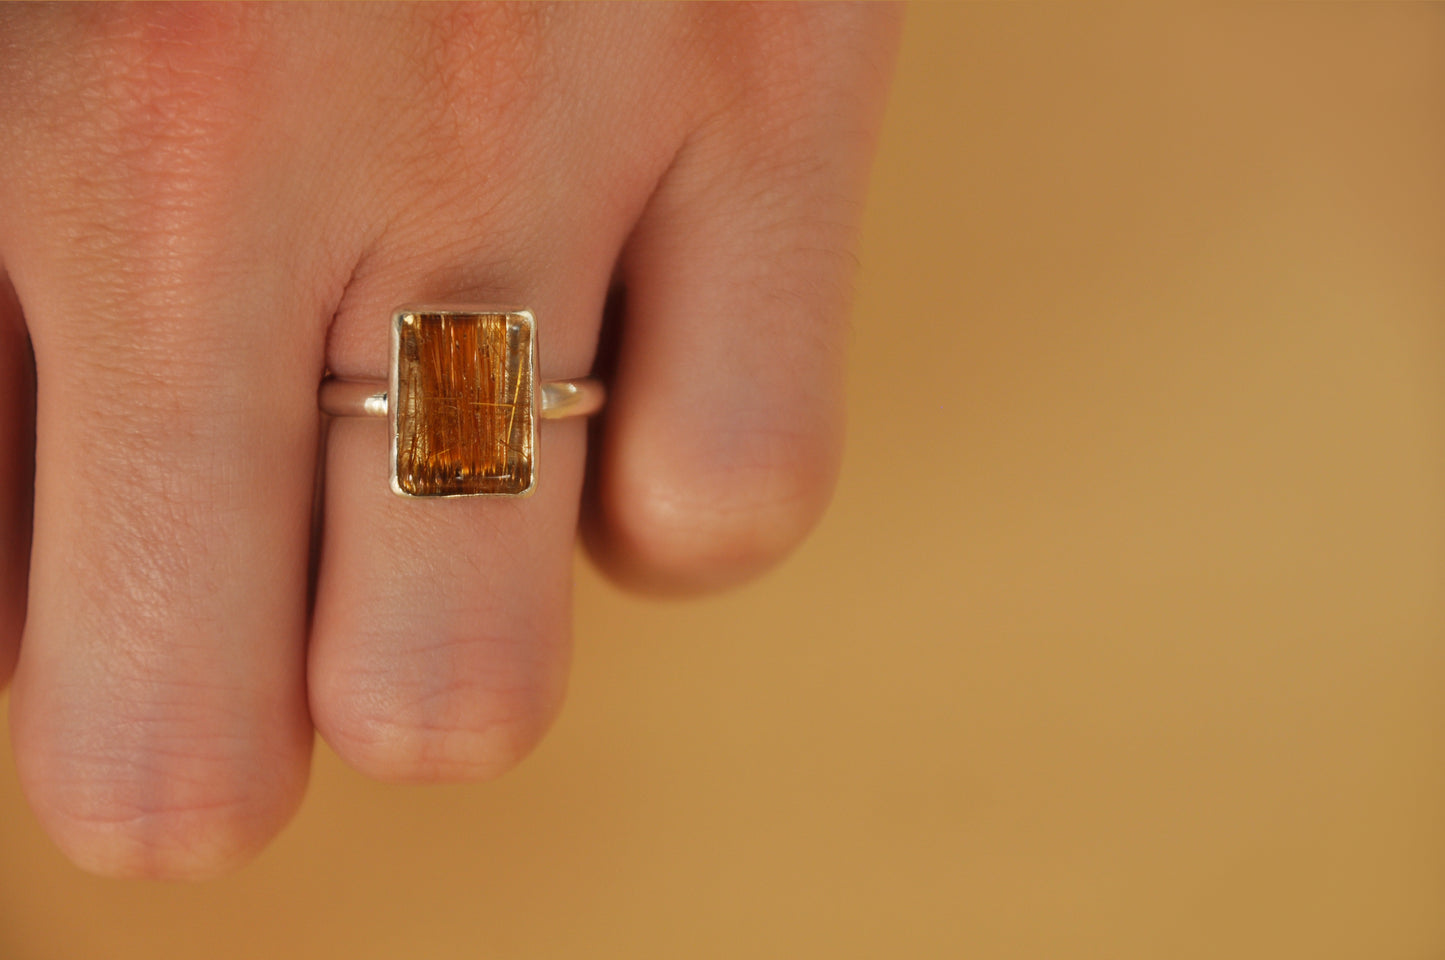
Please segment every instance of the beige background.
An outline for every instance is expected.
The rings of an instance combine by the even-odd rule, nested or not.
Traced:
[[[1437,958],[1445,955],[1445,56],[1445,7],[1270,6],[1183,12],[932,6],[912,10],[866,225],[856,317],[850,454],[834,509],[804,551],[764,582],[714,600],[670,604],[624,597],[580,567],[577,663],[568,711],[540,754],[500,783],[466,788],[388,788],[363,781],[322,750],[302,815],[261,860],[232,879],[197,887],[113,883],[78,875],[38,832],[0,747],[0,960],[211,958],[1162,958]]]

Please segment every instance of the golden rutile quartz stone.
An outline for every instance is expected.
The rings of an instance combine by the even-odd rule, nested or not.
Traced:
[[[531,492],[534,482],[535,417],[534,336],[532,316],[526,313],[470,313],[436,310],[397,313],[395,323],[394,489],[409,496],[519,495]]]

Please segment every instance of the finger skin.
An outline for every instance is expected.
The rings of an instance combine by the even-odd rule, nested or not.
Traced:
[[[385,477],[386,437],[366,422],[336,423],[329,443],[326,527],[311,659],[312,712],[326,742],[353,767],[374,778],[394,782],[467,782],[492,778],[515,765],[534,747],[561,708],[570,654],[571,545],[582,472],[583,436],[575,424],[562,425],[564,436],[549,430],[538,446],[547,471],[536,495],[522,501],[405,502],[390,492]]]
[[[33,383],[30,353],[19,305],[8,282],[0,281],[0,691],[11,677],[24,623],[29,560],[33,467]]]
[[[311,711],[318,730],[337,755],[367,776],[391,782],[468,782],[489,779],[511,768],[532,750],[561,709],[570,657],[572,550],[585,457],[585,424],[576,420],[539,423],[536,492],[524,498],[407,499],[392,493],[388,481],[388,430],[380,420],[340,419],[329,424],[323,532],[309,659]],[[409,301],[529,305],[537,316],[540,374],[552,378],[586,371],[610,264],[594,255],[593,277],[565,296],[522,279],[482,289],[407,291],[407,274],[382,265],[377,276],[358,278],[356,301],[337,317],[349,333],[334,340],[327,366],[346,376],[375,377],[386,368],[389,312],[376,305]]]
[[[253,213],[273,183],[274,157],[238,119],[276,107],[279,91],[257,74],[242,12],[160,8],[101,15],[84,9],[69,35],[78,66],[67,96],[32,87],[33,102],[10,101],[6,120],[28,132],[27,149],[47,156],[7,155],[0,238],[34,341],[38,378],[35,525],[27,623],[12,696],[12,730],[21,785],[45,828],[77,865],[105,875],[196,879],[228,870],[253,855],[292,814],[305,788],[312,737],[304,693],[305,582],[315,439],[314,384],[321,367],[328,265],[316,263],[285,222]]]
[[[725,587],[755,575],[788,553],[818,521],[830,496],[841,455],[846,329],[855,236],[899,25],[899,11],[889,6],[786,5],[748,13],[768,21],[771,44],[757,47],[738,73],[737,109],[720,114],[693,134],[658,189],[624,252],[621,271],[626,293],[618,364],[584,528],[591,555],[616,579],[635,588],[668,593]]]
[[[586,449],[586,423],[575,420],[538,423],[537,491],[523,499],[407,500],[389,491],[387,429],[381,422],[337,421],[329,426],[324,523],[309,665],[312,716],[323,738],[346,762],[369,776],[396,782],[461,782],[492,778],[516,764],[534,747],[561,707],[570,655],[571,568]],[[587,374],[617,253],[667,161],[677,132],[653,112],[651,135],[626,141],[631,154],[617,151],[615,129],[594,127],[592,109],[604,116],[639,116],[645,105],[630,89],[597,89],[586,95],[623,101],[578,105],[574,76],[564,73],[543,78],[531,96],[571,105],[571,112],[515,113],[507,102],[480,108],[462,125],[443,117],[422,136],[451,155],[488,158],[488,164],[450,170],[449,207],[439,208],[434,197],[410,195],[405,218],[392,226],[354,278],[333,325],[327,366],[343,378],[384,379],[388,360],[388,324],[394,307],[410,302],[522,306],[537,316],[538,375],[546,380]],[[612,30],[628,17],[630,39],[667,27],[670,10],[644,7],[603,18]],[[598,33],[564,18],[559,23],[520,25],[514,52],[563,41],[543,29]],[[498,52],[503,73],[524,73],[529,57]],[[574,150],[591,158],[585,168],[576,167]]]

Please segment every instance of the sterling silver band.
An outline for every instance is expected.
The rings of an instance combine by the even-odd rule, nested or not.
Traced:
[[[321,383],[318,397],[320,409],[329,415],[340,417],[386,417],[388,413],[388,386],[380,381],[351,381],[327,377]],[[587,416],[600,410],[606,399],[605,386],[600,380],[590,378],[543,382],[539,387],[539,415],[544,419],[558,419],[575,416]]]

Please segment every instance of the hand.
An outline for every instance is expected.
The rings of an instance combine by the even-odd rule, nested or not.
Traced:
[[[387,429],[372,420],[331,423],[318,540],[312,545],[320,377],[383,378],[391,310],[418,300],[523,305],[537,314],[543,378],[582,376],[592,367],[609,290],[624,290],[615,366],[582,516],[591,555],[620,582],[650,590],[688,590],[736,583],[772,563],[799,541],[824,509],[838,463],[851,250],[896,38],[898,10],[881,6],[178,6],[0,9],[0,257],[16,293],[0,328],[0,683],[15,660],[11,722],[21,783],[44,826],[75,862],[101,874],[191,878],[221,872],[254,854],[292,814],[304,791],[314,727],[357,770],[394,781],[458,781],[494,776],[527,753],[559,709],[568,668],[570,561],[583,490],[586,426],[575,420],[542,425],[538,493],[524,500],[407,501],[387,489]],[[33,489],[30,483],[27,329],[37,376]]]

